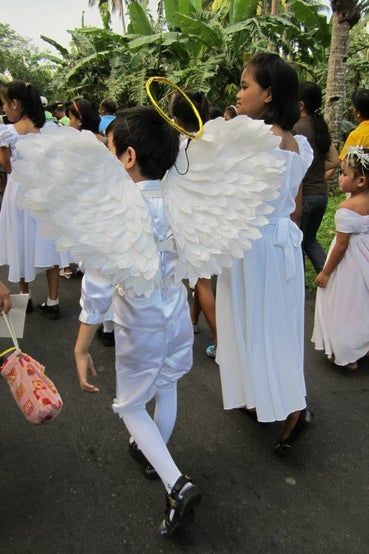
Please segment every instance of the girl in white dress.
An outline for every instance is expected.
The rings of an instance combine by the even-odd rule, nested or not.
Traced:
[[[53,241],[41,238],[38,222],[24,210],[17,206],[17,196],[19,185],[13,178],[11,173],[13,162],[18,158],[17,149],[18,140],[27,140],[27,136],[39,132],[45,123],[45,115],[37,89],[32,84],[14,81],[4,85],[1,90],[1,99],[5,113],[12,125],[0,125],[0,164],[9,175],[0,214],[0,265],[9,265],[9,282],[19,282],[22,293],[29,293],[29,283],[35,279],[37,273],[46,269],[49,289],[48,301],[39,306],[39,310],[51,319],[59,318],[58,298],[59,276],[59,270],[56,265],[67,262],[67,256],[56,252]],[[33,310],[31,301],[29,301],[27,312]]]
[[[350,193],[351,197],[341,203],[335,217],[336,225],[336,236],[331,245],[326,264],[315,280],[318,286],[315,310],[315,321],[312,340],[317,350],[323,350],[337,365],[346,366],[353,370],[357,369],[357,361],[369,352],[369,148],[352,147],[343,161],[339,180],[340,190],[345,193]]]
[[[277,452],[283,453],[302,433],[311,414],[306,410],[306,393],[303,369],[304,291],[304,280],[301,247],[302,233],[292,219],[298,220],[295,199],[298,199],[297,209],[301,211],[301,197],[300,184],[313,158],[312,150],[305,137],[292,135],[290,131],[299,118],[298,101],[298,80],[295,71],[276,54],[257,54],[245,65],[241,78],[241,88],[237,96],[237,112],[272,124],[271,132],[281,138],[279,154],[285,161],[286,171],[279,197],[273,202],[274,211],[269,219],[269,225],[261,228],[262,238],[253,244],[253,248],[245,253],[244,259],[236,261],[231,269],[222,272],[218,279],[216,306],[217,306],[218,344],[217,361],[220,366],[223,400],[225,409],[246,407],[249,414],[261,422],[285,421],[285,427],[275,446]]]

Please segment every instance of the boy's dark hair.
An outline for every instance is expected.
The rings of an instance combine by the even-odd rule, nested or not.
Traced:
[[[22,110],[22,117],[27,116],[34,124],[36,128],[41,128],[46,123],[44,109],[41,102],[40,95],[36,87],[30,83],[28,83],[21,81],[13,81],[2,85],[1,86],[0,94],[9,101],[16,100],[21,104]]]
[[[99,129],[100,117],[96,109],[90,101],[82,98],[83,99],[77,99],[69,104],[66,108],[66,114],[69,118],[69,114],[73,114],[77,118],[81,120],[81,130],[88,130],[96,134],[97,134]]]
[[[277,54],[269,53],[261,53],[254,56],[244,65],[252,68],[256,82],[265,90],[270,89],[272,96],[271,102],[267,104],[263,116],[265,123],[270,124],[277,124],[284,130],[291,130],[293,126],[298,120],[300,115],[298,101],[298,79],[296,71]]]
[[[56,111],[64,111],[65,113],[65,103],[62,101],[57,101],[52,104],[51,109],[52,113],[54,113]]]
[[[352,102],[356,110],[360,113],[361,117],[365,119],[369,119],[369,89],[358,89],[352,96]]]
[[[141,106],[123,110],[117,117],[109,131],[113,131],[113,142],[115,146],[117,156],[119,157],[126,151],[128,147],[132,147],[136,151],[137,161],[140,168],[142,175],[148,179],[162,179],[167,171],[174,165],[179,151],[179,135],[177,131],[164,121],[164,120],[153,108]]]
[[[117,106],[116,102],[113,99],[109,98],[105,98],[107,99],[103,99],[100,105],[100,107],[104,108],[107,113],[111,115],[115,115],[117,110]]]
[[[303,103],[305,112],[312,118],[314,129],[314,137],[317,150],[325,155],[328,152],[331,145],[331,137],[329,131],[328,126],[321,113],[322,95],[320,87],[314,83],[306,81],[307,82],[300,82],[299,87],[299,98]]]
[[[199,130],[199,123],[191,107],[185,98],[180,93],[175,93],[170,104],[170,111],[172,115],[183,128],[191,132],[195,132]],[[209,103],[205,94],[201,92],[185,92],[197,109],[204,124],[206,122],[210,119],[209,110],[210,110]]]

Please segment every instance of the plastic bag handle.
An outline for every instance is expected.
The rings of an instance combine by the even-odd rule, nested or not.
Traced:
[[[20,354],[21,352],[14,328],[10,318],[4,311],[2,311],[2,315],[3,317],[9,332],[14,345],[16,349],[15,354]]]

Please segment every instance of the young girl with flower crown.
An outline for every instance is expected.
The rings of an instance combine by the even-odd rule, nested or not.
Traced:
[[[340,190],[352,196],[341,203],[335,217],[336,225],[336,236],[331,245],[326,264],[315,280],[318,286],[315,311],[315,322],[312,340],[317,350],[322,350],[339,365],[355,370],[358,365],[357,361],[369,352],[369,148],[352,147],[343,161],[339,181]]]

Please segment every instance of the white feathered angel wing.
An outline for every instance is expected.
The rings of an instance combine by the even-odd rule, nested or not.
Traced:
[[[213,274],[220,274],[222,267],[230,267],[234,258],[242,258],[245,250],[251,247],[251,241],[261,236],[259,227],[268,223],[266,216],[274,210],[268,203],[278,197],[278,189],[283,179],[284,163],[277,150],[280,139],[271,133],[270,128],[261,121],[251,119],[246,116],[239,116],[229,121],[219,118],[206,123],[204,133],[199,140],[191,141],[186,151],[182,148],[175,166],[168,172],[165,182],[165,200],[169,222],[176,241],[179,257],[175,277],[177,281],[187,277],[192,285],[201,277],[209,277]]]
[[[57,250],[69,250],[77,260],[83,261],[84,267],[97,269],[114,283],[121,284],[127,295],[143,294],[150,297],[158,281],[159,257],[153,234],[148,210],[139,190],[116,157],[91,133],[77,131],[71,128],[49,127],[38,134],[29,135],[19,142],[18,152],[22,158],[14,164],[14,177],[20,184],[20,204],[41,221],[45,236],[55,239]]]

